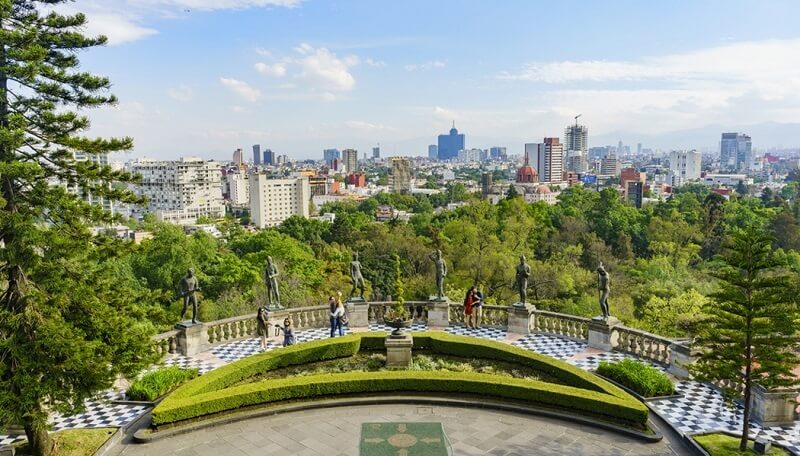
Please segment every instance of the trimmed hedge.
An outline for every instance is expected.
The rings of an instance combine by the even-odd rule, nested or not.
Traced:
[[[198,376],[199,371],[197,368],[191,369],[182,369],[173,365],[172,367],[162,368],[148,373],[142,376],[141,379],[135,380],[126,391],[127,398],[131,400],[142,401],[153,401],[176,386]]]
[[[414,332],[414,350],[428,349],[436,353],[472,358],[482,358],[503,361],[532,367],[562,381],[565,385],[488,374],[465,372],[417,372],[403,371],[355,372],[274,379],[232,386],[267,370],[354,355],[361,350],[383,350],[385,333],[360,333],[292,346],[252,356],[217,369],[178,388],[153,410],[153,425],[163,425],[247,406],[333,395],[382,392],[449,392],[474,394],[525,401],[602,416],[641,427],[647,422],[647,408],[620,388],[590,373],[552,358],[499,342],[437,332]]]
[[[645,397],[652,397],[670,395],[675,393],[674,385],[664,373],[649,365],[641,362],[629,359],[626,359],[619,362],[611,363],[605,361],[601,362],[597,370],[597,373],[613,380],[627,387]]]

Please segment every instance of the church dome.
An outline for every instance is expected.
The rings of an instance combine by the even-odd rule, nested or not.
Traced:
[[[536,194],[547,194],[551,193],[551,192],[550,188],[546,185],[541,185],[537,187],[535,191]]]
[[[526,164],[518,169],[516,177],[516,183],[534,183],[538,181],[538,174],[535,169],[531,166]]]

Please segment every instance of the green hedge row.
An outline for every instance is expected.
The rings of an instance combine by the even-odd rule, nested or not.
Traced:
[[[395,391],[471,393],[527,401],[605,416],[638,425],[646,423],[647,411],[645,406],[616,386],[576,367],[543,355],[499,342],[436,332],[414,332],[414,350],[430,350],[436,353],[471,358],[493,359],[532,367],[562,381],[564,385],[476,373],[392,371],[388,372],[358,372],[270,380],[230,387],[268,370],[318,361],[351,356],[361,351],[384,350],[385,333],[360,333],[287,347],[252,356],[217,369],[178,388],[153,410],[153,424],[166,424],[241,407],[291,399],[302,399],[329,395]]]
[[[519,400],[569,410],[573,412],[604,416],[610,419],[641,427],[646,422],[648,414],[647,408],[632,397],[624,398],[568,386],[481,373],[436,371],[431,372],[382,371],[378,372],[357,372],[297,377],[286,379],[273,379],[234,387],[219,391],[162,403],[152,412],[152,423],[157,426],[258,404],[345,394],[391,392],[453,392]]]
[[[176,366],[172,366],[155,370],[144,375],[139,379],[134,381],[126,391],[126,395],[128,399],[138,401],[153,401],[170,390],[178,385],[194,378],[198,376],[199,369],[182,369]]]
[[[611,363],[605,361],[600,363],[597,373],[613,380],[627,387],[645,397],[652,397],[670,395],[675,393],[674,385],[664,373],[653,367],[642,362],[630,359],[626,359],[619,362]]]

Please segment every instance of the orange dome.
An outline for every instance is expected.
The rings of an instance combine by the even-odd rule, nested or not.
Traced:
[[[528,165],[524,165],[518,169],[516,177],[516,183],[534,183],[538,181],[538,174],[532,166]]]

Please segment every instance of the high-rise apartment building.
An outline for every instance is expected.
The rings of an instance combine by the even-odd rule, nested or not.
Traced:
[[[341,155],[339,149],[324,149],[323,154],[325,163],[329,168],[333,168],[333,161],[341,159]]]
[[[673,176],[672,186],[678,187],[690,181],[699,180],[701,176],[702,164],[702,156],[698,151],[694,150],[688,151],[671,151],[670,156],[670,170]]]
[[[270,166],[275,164],[275,154],[272,150],[268,148],[263,151],[263,159],[262,163],[265,165],[270,165]]]
[[[448,135],[438,135],[438,160],[446,160],[457,159],[459,151],[465,149],[465,134],[459,134],[453,123],[453,126],[450,130]]]
[[[261,156],[260,145],[256,144],[252,146],[253,154],[253,165],[257,165],[261,164]]]
[[[428,148],[428,158],[432,160],[437,160],[438,158],[438,146],[436,145],[429,145]]]
[[[346,149],[342,151],[342,157],[347,173],[352,173],[358,171],[358,154],[357,150],[353,149]]]
[[[237,172],[230,172],[225,175],[225,180],[228,197],[228,199],[233,206],[248,206],[249,202],[249,181],[247,173]]]
[[[505,160],[507,157],[507,147],[500,147],[496,146],[489,149],[489,158],[494,159]]]
[[[222,218],[225,213],[221,183],[222,175],[220,162],[209,161],[196,157],[184,157],[175,161],[166,161],[142,158],[128,164],[128,171],[141,175],[141,181],[131,187],[136,194],[147,198],[147,211],[155,214],[157,220],[180,224],[194,224],[198,217]]]
[[[576,124],[565,127],[564,140],[564,145],[566,164],[567,171],[581,172],[585,172],[588,154],[588,128],[583,125]]]
[[[392,193],[409,194],[411,193],[411,167],[409,158],[397,157],[393,157],[391,160],[391,168],[389,178],[389,188]]]
[[[375,159],[379,159],[380,157],[380,147],[379,145],[377,146],[372,148],[372,158]]]
[[[305,218],[309,218],[309,203],[311,196],[309,177],[304,177],[285,179],[271,179],[264,173],[254,173],[249,175],[250,181],[250,211],[252,223],[257,227],[261,228],[277,226],[292,215],[298,215]]]
[[[611,154],[601,159],[600,172],[601,175],[619,176],[621,171],[621,164],[617,158],[615,154]]]
[[[236,166],[240,168],[243,163],[243,151],[240,147],[234,151],[233,156],[233,161]]]
[[[465,149],[458,151],[457,158],[459,162],[465,163],[480,162],[484,154],[482,150],[474,148],[472,149]]]
[[[720,148],[720,169],[724,171],[739,171],[752,169],[753,164],[752,143],[750,136],[740,133],[722,133]]]
[[[539,182],[560,182],[563,176],[563,165],[564,155],[563,144],[561,144],[559,138],[544,138],[544,143],[529,143],[525,144],[525,160],[537,171]]]

